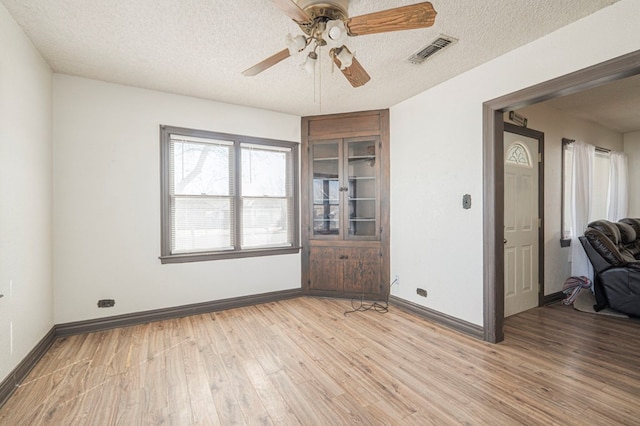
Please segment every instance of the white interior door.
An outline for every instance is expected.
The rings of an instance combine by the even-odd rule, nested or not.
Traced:
[[[539,283],[539,244],[538,230],[539,226],[538,209],[538,140],[505,131],[504,136],[505,171],[504,182],[504,219],[505,223],[504,236],[504,257],[505,317],[530,309],[538,305]]]

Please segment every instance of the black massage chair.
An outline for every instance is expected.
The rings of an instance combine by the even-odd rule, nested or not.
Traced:
[[[594,269],[594,289],[596,300],[595,310],[598,311],[608,306],[620,312],[633,316],[640,317],[640,219],[627,218],[615,223],[605,220],[598,220],[590,223],[584,233],[579,239]]]

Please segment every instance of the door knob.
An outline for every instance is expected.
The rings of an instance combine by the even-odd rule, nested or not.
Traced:
[[[503,242],[505,243],[503,244],[507,244],[507,242],[508,242],[506,238],[505,238]]]

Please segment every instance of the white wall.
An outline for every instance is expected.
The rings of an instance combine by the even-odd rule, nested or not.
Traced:
[[[528,128],[543,132],[545,137],[544,152],[545,183],[544,192],[544,216],[545,220],[544,249],[545,256],[544,269],[545,295],[549,295],[561,291],[565,281],[570,275],[570,248],[560,248],[561,228],[561,210],[562,200],[561,196],[562,176],[562,138],[576,139],[600,147],[622,152],[624,148],[623,143],[623,135],[592,122],[575,118],[546,104],[541,103],[517,111],[528,119]],[[505,121],[508,121],[508,114],[505,114]]]
[[[629,203],[628,217],[640,217],[640,131],[624,134],[624,151],[628,154],[629,174],[629,190],[630,194],[637,194],[634,196],[630,196]]]
[[[623,0],[542,38],[461,75],[396,106],[391,109],[391,273],[400,275],[400,286],[391,290],[399,297],[481,326],[483,318],[483,298],[482,179],[482,103],[487,101],[639,49],[640,1]],[[471,210],[462,210],[462,196],[465,192],[472,195]],[[423,287],[429,292],[426,299],[416,295],[416,287]]]
[[[160,213],[159,124],[293,141],[300,141],[300,117],[294,116],[55,74],[54,79],[54,240],[55,323],[61,323],[301,287],[299,254],[166,265],[160,264]],[[115,308],[97,308],[97,301],[104,298],[116,299]]]
[[[51,144],[52,124],[52,72],[4,7],[0,4],[0,292],[4,297],[0,299],[0,382],[5,378],[53,326],[52,287],[52,221],[52,148]]]

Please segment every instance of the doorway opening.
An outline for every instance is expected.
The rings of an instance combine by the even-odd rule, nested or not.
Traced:
[[[504,340],[504,248],[503,238],[504,220],[504,170],[503,151],[504,113],[554,98],[574,93],[628,77],[640,74],[640,51],[636,51],[570,74],[488,101],[483,104],[483,173],[484,177],[483,198],[483,252],[484,262],[483,285],[484,309],[483,334],[484,340],[495,343]]]

